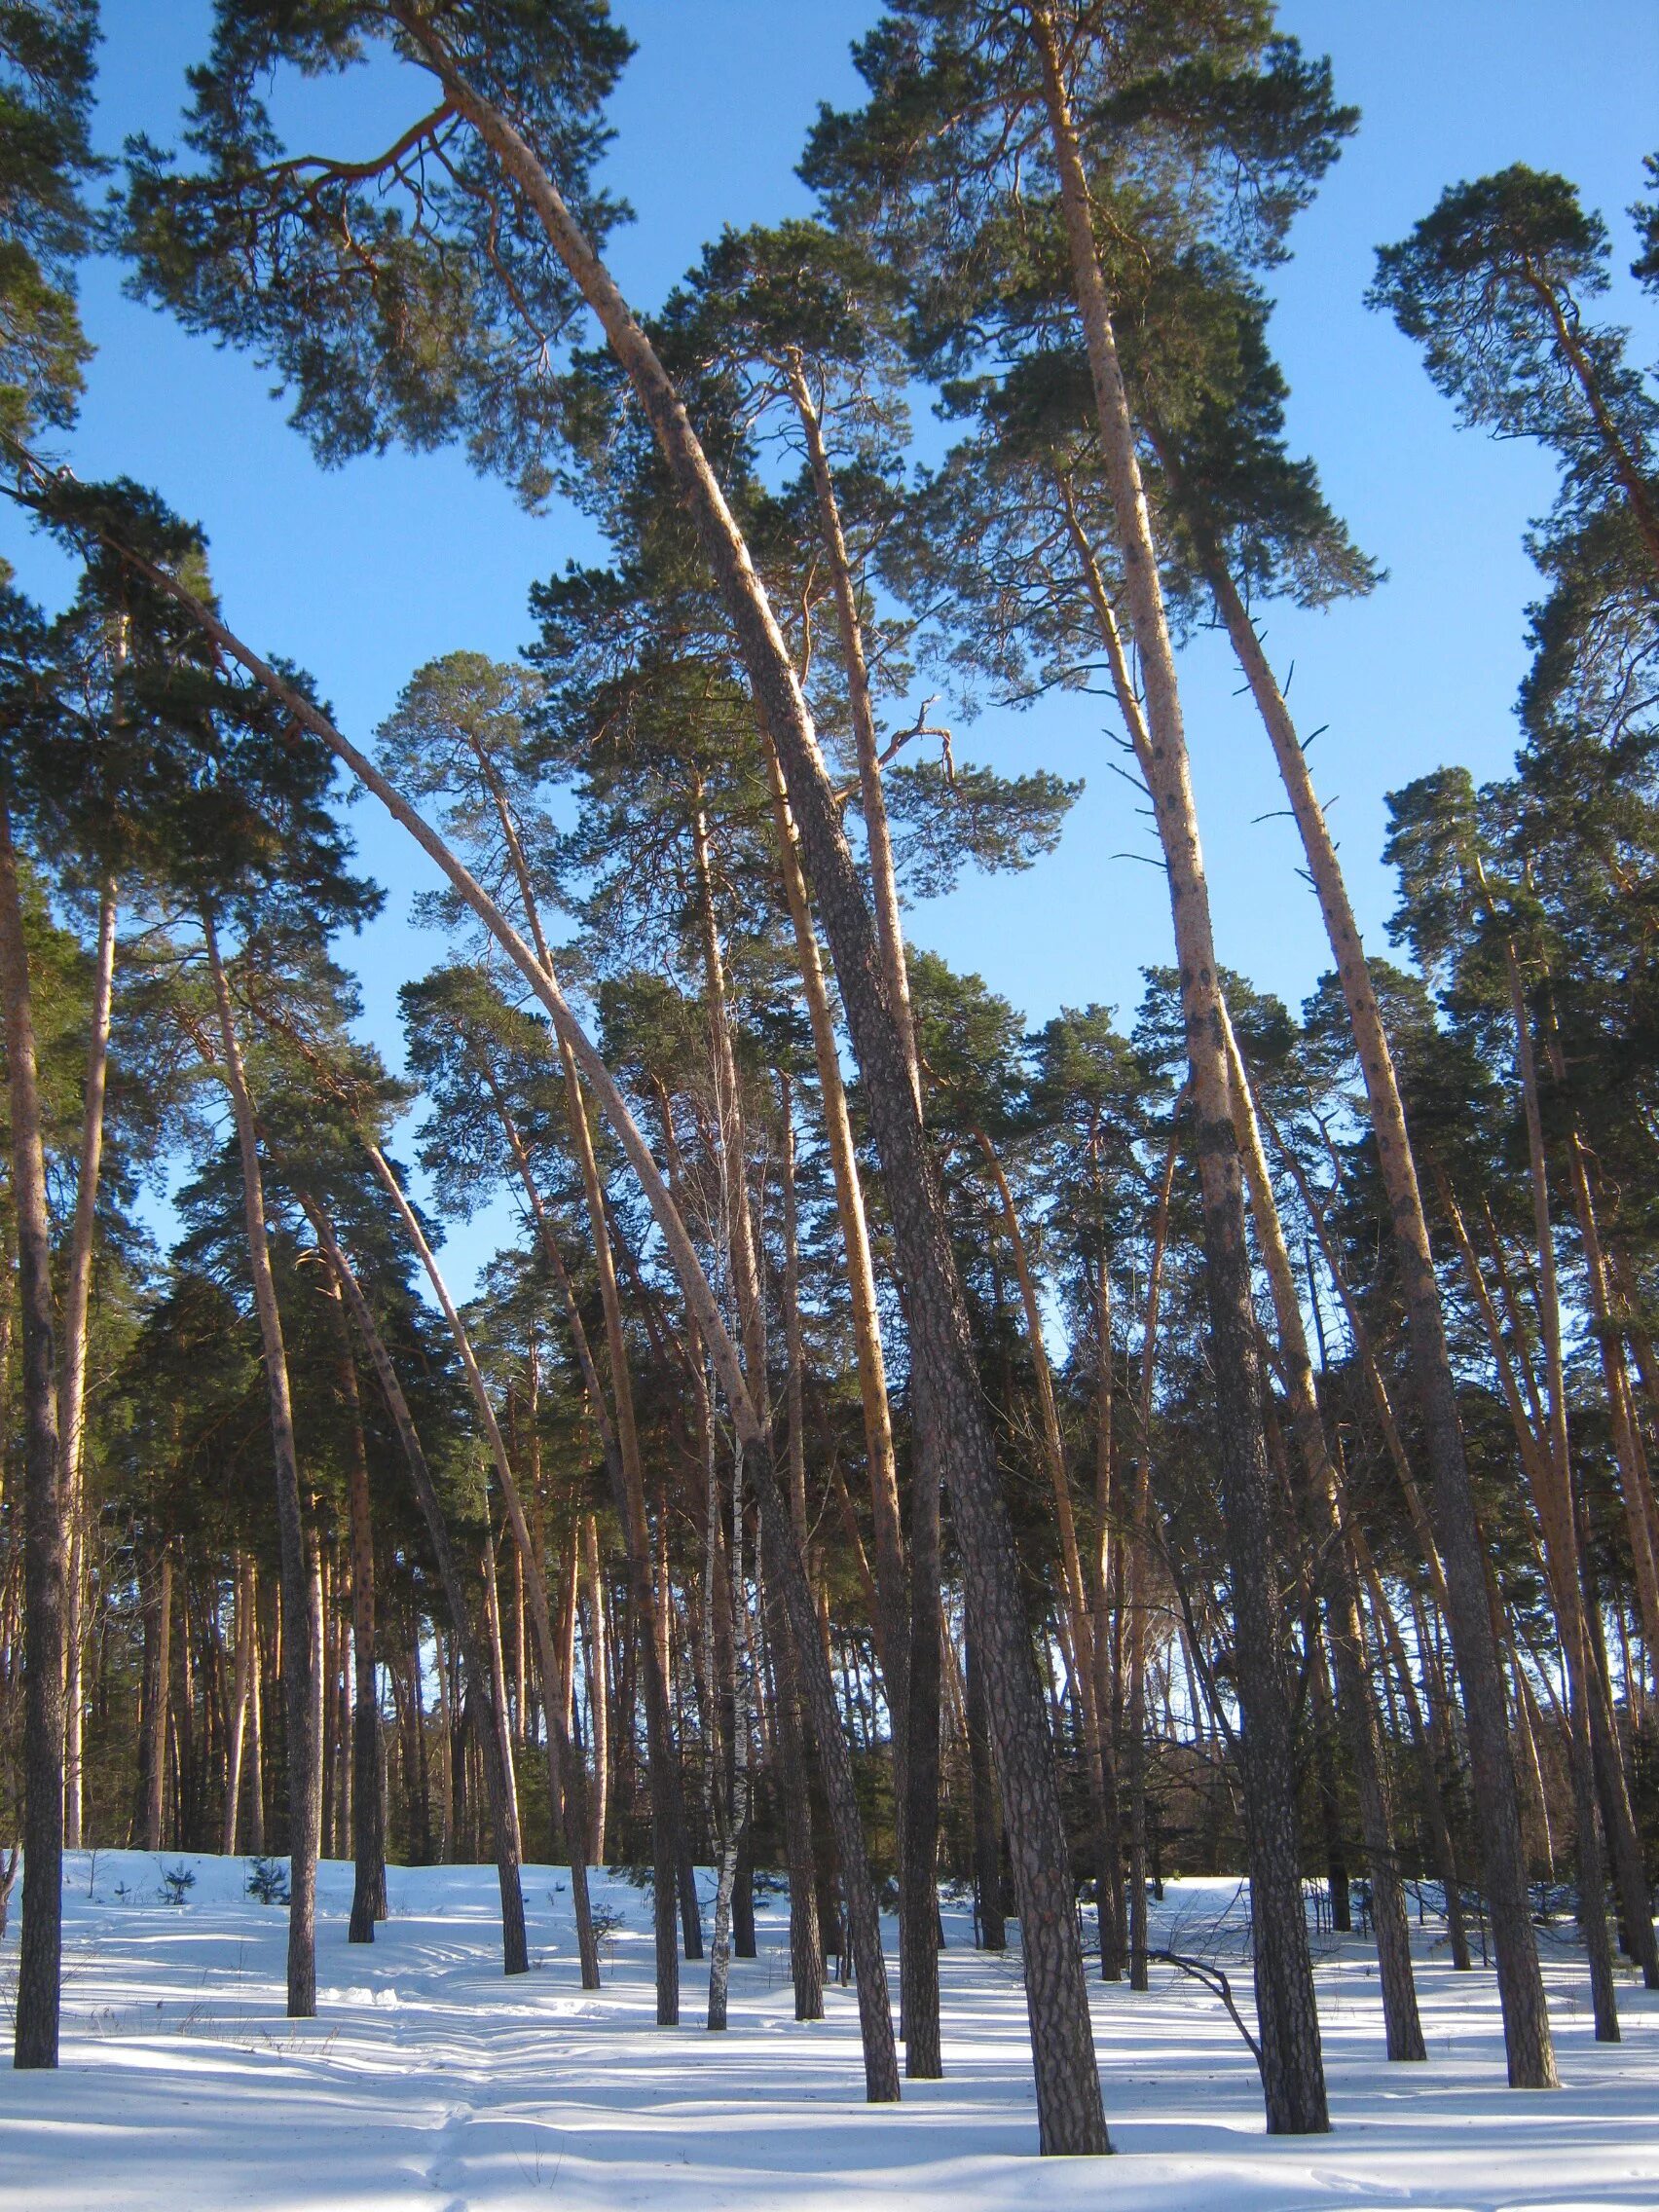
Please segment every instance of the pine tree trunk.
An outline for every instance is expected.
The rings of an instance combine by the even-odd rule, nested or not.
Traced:
[[[491,1697],[500,1747],[506,1805],[512,1828],[515,1850],[522,1861],[522,1833],[514,1764],[507,1679],[500,1614],[497,1562],[493,1533],[487,1525],[482,1563],[486,1654],[489,1662]]]
[[[264,1703],[262,1642],[258,1609],[258,1572],[251,1559],[245,1565],[247,1600],[249,1610],[249,1675],[246,1751],[247,1781],[247,1846],[254,1856],[265,1855]]]
[[[313,2017],[315,2012],[315,1880],[320,1811],[320,1732],[317,1726],[316,1652],[321,1634],[303,1518],[283,1334],[272,1272],[254,1111],[247,1088],[228,983],[212,920],[204,914],[203,924],[218,1015],[226,1083],[231,1094],[240,1159],[248,1254],[265,1365],[273,1435],[285,1628],[283,1643],[289,1797],[290,1893],[286,2009],[290,2017]]]
[[[473,1623],[464,1584],[439,1498],[399,1381],[357,1280],[326,1216],[313,1201],[307,1200],[306,1211],[371,1362],[399,1439],[439,1570],[456,1641],[464,1658],[467,1680],[466,1702],[475,1721],[492,1824],[501,1907],[504,1973],[511,1975],[529,1971],[517,1826],[512,1808],[500,1728],[491,1694],[491,1670],[487,1649]],[[418,1686],[410,1702],[417,1728],[422,1720]]]
[[[900,1736],[907,1700],[908,1597],[889,1398],[867,1218],[839,1059],[839,1048],[807,891],[796,830],[789,808],[781,766],[769,733],[762,728],[779,851],[779,864],[796,946],[796,962],[807,1006],[846,1269],[863,1419],[875,1557],[876,1606],[873,1615],[890,1713]]]
[[[591,1863],[604,1867],[608,1766],[608,1688],[606,1641],[606,1610],[604,1585],[600,1570],[596,1515],[583,1516],[582,1529],[583,1559],[588,1605],[588,1667],[593,1782],[590,1799],[590,1837],[588,1855]]]
[[[940,1596],[941,1570],[940,1471],[925,1441],[912,1473],[910,1530],[911,1629],[908,1673],[908,1706],[902,1777],[905,1802],[902,1837],[901,1983],[907,2079],[936,2080],[942,2077],[938,1943],[939,1915],[937,1871],[940,1774],[940,1715],[942,1617]]]
[[[374,1546],[367,1461],[358,1383],[342,1295],[336,1282],[330,1308],[342,1335],[340,1364],[342,1393],[347,1409],[348,1489],[353,1672],[351,1729],[351,1799],[354,1880],[349,1934],[350,1942],[373,1942],[375,1923],[387,1917],[384,1825],[379,1787],[381,1723],[376,1660]]]
[[[544,1576],[519,1494],[511,1463],[470,1340],[419,1221],[381,1148],[364,1139],[371,1163],[393,1205],[447,1321],[479,1416],[517,1545],[529,1571],[529,1587],[548,1727],[549,1792],[555,1848],[562,1836],[570,1871],[583,1988],[597,1988],[599,1972],[584,1852],[588,1822],[586,1795],[579,1760],[571,1751],[563,1717],[562,1676],[556,1657]],[[495,1603],[493,1544],[488,1557],[486,1599],[487,1674],[479,1677],[467,1661],[474,1693],[492,1683],[500,1752],[501,1816],[509,1820],[515,1865],[520,1855],[517,1806],[511,1768],[510,1742],[499,1701],[504,1695],[504,1672],[500,1658],[498,1610]]]
[[[1237,1132],[1262,1256],[1270,1281],[1292,1423],[1307,1473],[1305,1498],[1316,1551],[1323,1564],[1328,1640],[1337,1675],[1342,1724],[1353,1760],[1377,1936],[1387,2051],[1390,2060],[1420,2061],[1426,2057],[1412,1971],[1409,1931],[1396,1856],[1381,1728],[1366,1672],[1357,1580],[1347,1539],[1342,1486],[1328,1447],[1296,1283],[1244,1066],[1224,1009]],[[1333,1923],[1340,1931],[1348,1925],[1346,1894],[1339,1918],[1333,1882]],[[1312,1649],[1316,1695],[1324,1683],[1324,1659]]]
[[[995,1775],[981,1678],[970,1628],[965,1644],[965,1707],[969,1748],[974,1847],[974,1874],[979,1948],[1001,1953],[1007,1945],[1002,1888],[1002,1822],[997,1801]]]
[[[146,1796],[144,1810],[144,1848],[153,1854],[163,1849],[171,1689],[172,1559],[170,1546],[164,1546],[156,1563],[154,1592],[152,1600],[154,1627],[153,1686],[146,1715],[150,1751],[146,1773]]]
[[[226,1730],[225,1789],[220,1844],[222,1856],[235,1856],[239,1837],[240,1813],[254,1651],[250,1623],[249,1564],[238,1553],[234,1562],[235,1643],[232,1691]]]
[[[775,739],[831,947],[892,1206],[899,1264],[906,1284],[919,1429],[932,1429],[953,1486],[953,1519],[968,1567],[969,1602],[978,1618],[1021,1915],[1041,2141],[1045,2152],[1099,2153],[1107,2147],[1065,1843],[1039,1682],[1023,1616],[1016,1557],[977,1374],[970,1326],[935,1169],[927,1152],[900,1031],[886,993],[875,932],[791,657],[740,534],[682,408],[651,347],[526,141],[460,72],[434,23],[400,8],[399,19],[458,109],[476,129],[534,211],[596,314],[635,388],[695,523],[732,622],[751,683]],[[787,1591],[792,1618],[811,1595],[786,1527],[778,1531],[801,1589]],[[821,1742],[834,1804],[840,1796],[834,1745]],[[654,1163],[635,1159],[661,1222]],[[766,1517],[768,1486],[777,1493],[769,1456],[756,1483]],[[811,1703],[831,1686],[806,1667]],[[837,1827],[853,1808],[849,1768]],[[617,1098],[616,1127],[626,1143],[630,1119]],[[566,1007],[560,1034],[576,1035]]]
[[[23,1439],[23,1736],[22,1899],[15,2019],[14,2064],[18,2069],[55,2068],[58,2056],[61,1952],[61,1873],[64,1805],[63,1665],[64,1661],[65,1500],[61,1493],[50,1228],[31,987],[8,793],[0,788],[0,973],[10,1106],[10,1165],[18,1245],[18,1297],[22,1353]]]
[[[82,1490],[88,1328],[97,1196],[101,1168],[117,915],[115,885],[107,880],[101,891],[75,1205],[61,1307],[62,1340],[58,1386],[59,1439],[58,1486],[67,1533],[64,1842],[71,1851],[83,1847],[83,1665],[86,1585],[86,1503]]]
[[[1027,18],[1039,61],[1079,309],[1094,389],[1104,468],[1116,516],[1129,609],[1146,690],[1147,750],[1142,763],[1167,868],[1195,1107],[1223,1508],[1233,1573],[1236,1659],[1263,2075],[1270,2133],[1324,2132],[1329,2120],[1300,1874],[1293,1734],[1284,1631],[1279,1607],[1239,1159],[1232,1120],[1218,976],[1175,670],[1131,422],[1092,225],[1091,207],[1049,11],[1032,0]]]
[[[1224,565],[1217,559],[1208,571],[1220,610],[1265,723],[1300,832],[1357,1045],[1382,1177],[1393,1223],[1421,1428],[1433,1484],[1436,1529],[1445,1570],[1448,1614],[1463,1695],[1474,1786],[1483,1810],[1481,1833],[1487,1895],[1493,1922],[1510,2084],[1527,2087],[1553,2087],[1557,2078],[1528,1891],[1519,1799],[1499,1661],[1486,1602],[1483,1542],[1476,1515],[1428,1231],[1396,1073],[1346,884],[1302,747],[1254,629]]]

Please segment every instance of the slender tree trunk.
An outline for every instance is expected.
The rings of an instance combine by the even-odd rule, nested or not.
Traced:
[[[291,1865],[286,2007],[290,2017],[313,2017],[315,2011],[315,1877],[320,1811],[320,1744],[316,1718],[316,1653],[320,1633],[303,1518],[283,1333],[272,1273],[254,1109],[248,1092],[228,983],[211,916],[203,915],[203,924],[217,1010],[226,1084],[231,1095],[240,1160],[248,1254],[265,1364],[273,1437],[285,1626],[283,1642]]]
[[[1390,1207],[1407,1313],[1409,1349],[1435,1499],[1435,1520],[1447,1589],[1446,1604],[1463,1695],[1475,1789],[1482,1806],[1481,1837],[1487,1895],[1493,1922],[1510,2084],[1522,2087],[1553,2087],[1557,2080],[1535,1936],[1531,1925],[1518,1790],[1498,1656],[1486,1601],[1483,1542],[1476,1515],[1428,1231],[1399,1086],[1367,960],[1325,817],[1314,792],[1306,756],[1252,623],[1220,558],[1207,571],[1216,601],[1263,719],[1301,835],[1358,1049],[1381,1174]]]
[[[1501,1330],[1456,1201],[1442,1189],[1468,1280],[1484,1318],[1543,1534],[1546,1570],[1567,1679],[1566,1732],[1574,1804],[1579,1923],[1590,1964],[1597,2040],[1619,2041],[1604,1900],[1606,1881],[1601,1820],[1597,1802],[1590,1714],[1589,1655],[1570,1492],[1570,1470],[1558,1304],[1540,1134],[1532,1128],[1532,1203],[1540,1249],[1540,1310],[1548,1370],[1547,1438],[1541,1443],[1528,1422]]]
[[[874,899],[874,917],[886,992],[907,1062],[918,1113],[922,1111],[922,1094],[895,865],[884,793],[879,748],[853,575],[820,418],[812,398],[798,351],[792,350],[788,364],[789,388],[802,426],[819,510],[820,528],[832,584],[857,756],[861,799]]]
[[[171,1630],[172,1626],[172,1556],[170,1546],[164,1546],[157,1561],[154,1602],[155,1630],[154,1691],[147,1714],[151,1751],[146,1772],[147,1788],[144,1827],[145,1849],[153,1854],[163,1849],[169,1724],[172,1700]]]
[[[337,1280],[331,1286],[330,1309],[340,1340],[340,1381],[347,1413],[348,1491],[353,1674],[351,1727],[351,1838],[355,1876],[348,1940],[356,1943],[373,1942],[375,1923],[387,1917],[384,1825],[379,1787],[381,1728],[376,1658],[374,1545],[367,1460],[359,1389],[348,1317]]]
[[[14,2064],[18,2069],[54,2068],[57,2065],[60,1998],[64,1759],[63,1705],[65,1537],[60,1470],[50,1228],[31,987],[9,795],[0,786],[0,973],[10,1106],[10,1165],[18,1257],[18,1294],[22,1358],[23,1436],[23,1885],[15,2020]]]
[[[790,1625],[776,1602],[768,1605],[770,1646],[776,1679],[775,1706],[786,1847],[790,1883],[792,1974],[797,2022],[823,2018],[823,1945],[816,1905],[811,1810],[799,1695],[799,1671]],[[784,1309],[789,1366],[787,1387],[789,1500],[795,1540],[804,1562],[808,1539],[805,1456],[804,1351],[799,1302],[799,1260],[793,1086],[789,1075],[780,1073],[785,1251]],[[885,1372],[877,1365],[877,1377],[883,1424],[886,1417]],[[856,1209],[863,1233],[862,1196]],[[890,1455],[892,1433],[884,1427]],[[863,1263],[869,1265],[866,1238]]]
[[[698,530],[721,592],[757,702],[775,737],[831,946],[886,1180],[906,1293],[919,1430],[932,1435],[953,1486],[953,1518],[967,1566],[970,1604],[978,1617],[1021,1914],[1042,2148],[1050,2152],[1097,2153],[1108,2148],[1088,2018],[1087,1988],[1039,1681],[1022,1614],[1016,1557],[974,1358],[971,1330],[936,1173],[926,1146],[899,1027],[887,999],[875,934],[807,708],[762,585],[686,415],[651,346],[527,142],[461,73],[434,24],[398,0],[397,19],[535,213],[628,373]],[[792,1622],[810,1592],[787,1528],[781,1528]],[[778,1493],[768,1455],[756,1483],[765,1522]],[[636,1163],[662,1223],[655,1164]],[[831,1685],[807,1670],[813,1701]],[[615,1124],[627,1142],[625,1108]],[[820,1750],[833,1768],[833,1744]]]
[[[262,1643],[258,1607],[258,1581],[255,1564],[249,1558],[244,1567],[249,1620],[249,1680],[246,1751],[248,1815],[246,1832],[249,1851],[255,1856],[264,1856],[266,1843],[265,1821],[264,1709]]]
[[[584,1515],[581,1529],[588,1611],[588,1683],[591,1714],[591,1751],[593,1783],[590,1798],[590,1862],[603,1867],[607,1862],[605,1852],[608,1764],[608,1687],[606,1642],[606,1609],[604,1584],[600,1569],[596,1515]]]
[[[101,891],[75,1205],[61,1309],[61,1350],[58,1385],[59,1440],[58,1483],[67,1533],[64,1843],[72,1851],[83,1847],[83,1667],[86,1581],[86,1501],[82,1493],[88,1329],[97,1195],[101,1168],[117,912],[115,884],[107,880]]]
[[[1128,1921],[1129,1976],[1131,1989],[1143,1993],[1148,1989],[1147,1854],[1146,1660],[1151,1561],[1151,1445],[1158,1326],[1174,1178],[1178,1161],[1182,1116],[1191,1092],[1185,1085],[1175,1101],[1155,1211],[1141,1352],[1138,1403],[1140,1436],[1131,1493],[1126,1606],[1128,1617],[1127,1690],[1125,1725],[1130,1824]]]
[[[1366,1672],[1357,1577],[1346,1535],[1341,1483],[1327,1444],[1300,1302],[1245,1070],[1224,1008],[1234,1089],[1235,1124],[1250,1192],[1258,1243],[1269,1275],[1293,1428],[1304,1462],[1306,1501],[1317,1555],[1323,1563],[1328,1640],[1336,1671],[1343,1729],[1353,1760],[1377,1936],[1387,2051],[1390,2060],[1419,2061],[1426,2057],[1417,2002],[1405,1903],[1398,1871],[1381,1729]],[[1323,1661],[1313,1652],[1310,1660],[1323,1677]]]
[[[976,1902],[980,1947],[988,1951],[1003,1952],[1007,1939],[1002,1899],[1002,1827],[982,1684],[970,1627],[965,1643],[965,1698],[970,1761]]]
[[[1088,1555],[1094,1703],[1097,1717],[1098,1803],[1095,1860],[1097,1915],[1102,1979],[1120,1981],[1124,1972],[1123,1863],[1118,1781],[1117,1730],[1121,1694],[1116,1667],[1112,1590],[1116,1559],[1111,1533],[1115,1510],[1114,1476],[1112,1306],[1108,1255],[1103,1247],[1096,1261],[1096,1360],[1095,1536]]]
[[[831,1009],[810,907],[797,831],[790,811],[776,747],[762,724],[782,876],[812,1033],[821,1102],[845,1260],[864,1428],[875,1558],[876,1607],[873,1616],[891,1714],[900,1737],[907,1700],[908,1597],[889,1398],[869,1233]]]
[[[744,1582],[743,1540],[745,1510],[743,1447],[739,1441],[734,1452],[731,1490],[731,1529],[727,1574],[731,1616],[732,1680],[732,1715],[730,1756],[730,1783],[720,1842],[707,2016],[708,2029],[719,2032],[726,2029],[732,1909],[741,1839],[749,1815],[751,1715],[749,1678],[751,1659],[747,1601]]]
[[[487,1525],[482,1564],[486,1650],[489,1661],[492,1701],[500,1741],[506,1801],[512,1825],[515,1849],[522,1861],[523,1850],[512,1738],[496,1551],[493,1532]]]
[[[562,1835],[569,1867],[584,1988],[598,1987],[598,1953],[593,1932],[584,1850],[588,1824],[586,1793],[579,1760],[571,1751],[563,1716],[560,1671],[555,1653],[545,1582],[506,1449],[470,1340],[415,1213],[379,1146],[364,1139],[370,1161],[399,1218],[447,1321],[482,1424],[516,1542],[525,1561],[548,1724],[549,1785],[554,1836]],[[502,1786],[507,1794],[515,1855],[518,1835],[516,1802],[512,1794],[509,1744],[503,1730],[501,1742]],[[498,1616],[493,1623],[494,1667],[499,1674]],[[491,1677],[472,1676],[475,1694]]]
[[[1234,1577],[1236,1656],[1263,2077],[1270,2133],[1324,2132],[1330,2124],[1300,1877],[1293,1737],[1284,1632],[1279,1608],[1239,1160],[1232,1120],[1219,983],[1177,682],[1130,415],[1092,225],[1091,206],[1049,9],[1031,0],[1027,13],[1043,84],[1079,310],[1094,387],[1104,467],[1117,520],[1127,600],[1146,688],[1147,747],[1144,767],[1168,875],[1195,1106],[1224,1512]]]
[[[1103,1737],[1103,1719],[1099,1697],[1100,1668],[1094,1641],[1096,1607],[1091,1602],[1078,1536],[1069,1474],[1051,1368],[1045,1346],[1038,1289],[1017,1209],[999,1157],[983,1128],[972,1132],[991,1178],[1011,1246],[1026,1328],[1027,1345],[1036,1382],[1042,1440],[1049,1471],[1060,1547],[1065,1635],[1082,1721],[1098,1873],[1108,1869],[1115,1855],[1107,1850],[1110,1753]],[[1113,1938],[1102,1922],[1101,1938],[1103,1970]]]
[[[253,1660],[253,1643],[249,1614],[248,1565],[239,1553],[234,1564],[235,1642],[232,1692],[226,1731],[225,1788],[220,1846],[224,1857],[235,1856],[239,1837],[240,1811]]]
[[[517,1826],[513,1817],[500,1729],[492,1701],[490,1660],[467,1604],[465,1585],[433,1481],[399,1382],[363,1293],[328,1219],[313,1199],[305,1207],[376,1375],[405,1456],[439,1570],[455,1637],[465,1663],[468,1704],[473,1711],[491,1813],[501,1907],[504,1972],[510,1975],[529,1971]],[[410,1705],[417,1730],[422,1720],[418,1677]],[[419,1665],[419,1635],[414,1647]]]

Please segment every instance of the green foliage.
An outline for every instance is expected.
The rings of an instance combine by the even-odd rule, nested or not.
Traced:
[[[219,0],[210,55],[192,72],[186,166],[144,136],[130,143],[121,236],[137,296],[170,308],[186,325],[253,352],[294,396],[293,420],[325,465],[396,443],[422,451],[461,438],[477,467],[505,475],[533,502],[551,488],[550,455],[561,434],[562,399],[551,363],[580,304],[526,199],[509,185],[454,92],[457,77],[478,92],[533,148],[591,240],[601,243],[623,210],[591,182],[606,138],[601,108],[632,48],[601,0],[470,0],[403,21],[369,0],[293,7],[284,0]],[[371,159],[303,155],[286,146],[274,121],[267,88],[283,74],[335,75],[369,66],[394,70],[409,89],[409,125]]]
[[[1639,465],[1649,469],[1659,408],[1625,360],[1625,332],[1586,322],[1583,306],[1607,291],[1609,244],[1602,218],[1583,209],[1573,185],[1557,175],[1519,166],[1450,189],[1405,240],[1380,249],[1370,304],[1389,311],[1404,333],[1421,344],[1430,379],[1457,404],[1460,421],[1502,437],[1535,437],[1556,451],[1568,476],[1587,492],[1615,488],[1609,444],[1621,439]]]
[[[75,266],[88,247],[91,222],[81,193],[99,167],[88,140],[97,30],[96,0],[7,0],[0,7],[0,433],[24,440],[43,427],[65,428],[74,419],[92,350],[80,327],[75,291]]]

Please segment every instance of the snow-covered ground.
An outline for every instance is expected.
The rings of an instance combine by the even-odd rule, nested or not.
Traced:
[[[350,1867],[322,1868],[317,2019],[290,2024],[282,2010],[285,1914],[243,1896],[244,1862],[197,1858],[183,1906],[158,1900],[172,1856],[103,1853],[66,1862],[63,2066],[56,2074],[0,2073],[0,2205],[29,2212],[470,2212],[470,2208],[762,2207],[1020,2212],[1109,2206],[1113,2212],[1334,2212],[1345,2203],[1456,2212],[1659,2206],[1659,1998],[1622,1987],[1623,2045],[1595,2046],[1581,1961],[1548,1945],[1562,2090],[1520,2094],[1505,2087],[1493,1975],[1455,1976],[1433,1946],[1433,1923],[1419,1936],[1428,2065],[1386,2066],[1375,1974],[1358,1942],[1323,1956],[1318,1974],[1334,2124],[1328,2138],[1268,2140],[1250,2055],[1214,1999],[1161,1968],[1147,1996],[1093,1982],[1096,2036],[1115,2160],[1039,2161],[1017,1960],[974,1953],[966,1913],[946,1907],[942,1994],[945,2081],[909,2086],[899,2109],[865,2107],[853,1994],[831,1989],[826,2023],[793,2023],[782,1899],[760,1914],[760,1957],[734,1965],[730,2032],[716,2039],[700,2026],[707,1968],[683,1969],[683,2026],[654,2027],[647,1900],[618,1880],[599,1883],[595,1899],[626,1915],[602,1993],[580,1992],[563,1874],[526,1870],[533,1972],[508,1983],[501,1974],[492,1868],[391,1869],[391,1914],[372,1949],[346,1944]],[[1233,1896],[1232,1884],[1172,1883],[1153,1937],[1197,1949]],[[0,1968],[15,1972],[16,1916]]]

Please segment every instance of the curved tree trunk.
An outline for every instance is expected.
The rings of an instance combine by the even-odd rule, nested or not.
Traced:
[[[887,1184],[907,1300],[919,1431],[933,1434],[953,1487],[953,1517],[968,1566],[969,1602],[978,1615],[1021,1912],[1042,2147],[1047,2151],[1098,2152],[1107,2149],[1081,1949],[1040,1683],[1022,1613],[1014,1547],[978,1384],[968,1317],[936,1172],[927,1151],[900,1030],[886,995],[876,936],[803,696],[751,556],[677,394],[648,340],[526,140],[462,74],[436,25],[398,0],[397,21],[531,207],[598,318],[634,387],[697,529],[726,608],[756,701],[774,734],[832,950]],[[769,1455],[756,1485],[765,1513],[768,1482],[776,1493]],[[659,1216],[660,1178],[637,1162]],[[811,1604],[793,1540],[785,1546]],[[627,1142],[625,1107],[615,1124]],[[820,1747],[833,1766],[833,1744]]]

